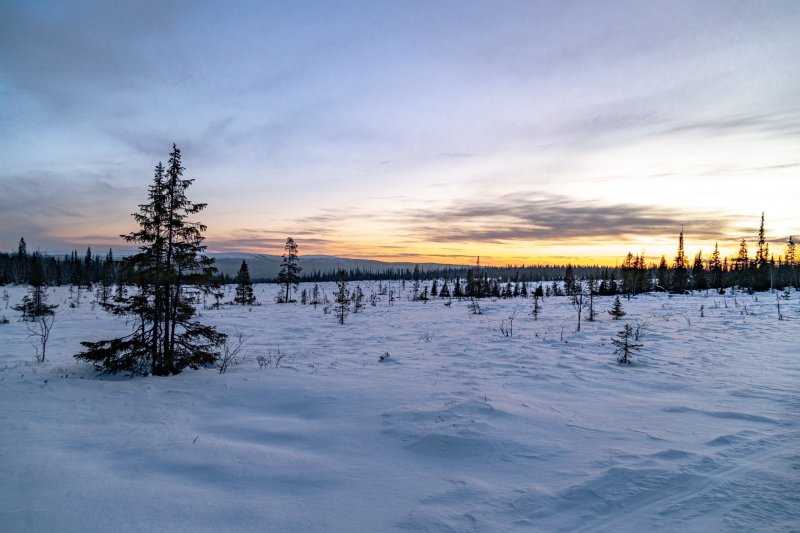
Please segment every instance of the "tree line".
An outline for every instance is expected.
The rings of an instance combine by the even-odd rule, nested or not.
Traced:
[[[522,289],[513,289],[529,283],[548,283],[552,290],[552,282],[563,282],[562,291],[570,296],[575,280],[593,281],[596,295],[632,295],[654,291],[677,293],[692,291],[739,289],[750,292],[793,287],[800,289],[800,266],[793,237],[788,238],[782,255],[769,254],[762,215],[759,237],[755,244],[755,254],[751,256],[746,239],[741,239],[736,257],[721,257],[717,244],[707,259],[700,250],[690,262],[685,252],[683,231],[679,233],[676,255],[670,261],[663,255],[658,262],[648,262],[643,251],[639,256],[629,252],[619,267],[562,265],[482,266],[448,266],[424,268],[416,264],[414,268],[363,269],[359,268],[302,273],[295,241],[289,236],[280,273],[275,278],[253,278],[252,282],[278,283],[284,286],[282,301],[293,301],[288,286],[303,282],[337,282],[343,274],[350,280],[368,281],[391,280],[418,282],[445,280],[461,285],[458,296],[473,297],[508,297],[508,283],[516,297]],[[29,284],[34,277],[49,286],[67,285],[86,288],[135,284],[111,250],[104,256],[93,254],[90,247],[82,256],[75,251],[62,257],[27,252],[25,240],[21,237],[17,253],[0,253],[0,284]],[[241,273],[235,277],[215,273],[218,282],[222,284],[236,284]]]

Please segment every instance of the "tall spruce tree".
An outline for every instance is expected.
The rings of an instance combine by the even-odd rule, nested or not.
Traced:
[[[792,286],[800,288],[800,276],[798,276],[798,267],[796,255],[796,244],[793,240],[793,236],[789,236],[784,257],[784,263],[788,273],[787,283]]]
[[[709,263],[709,268],[711,275],[711,287],[715,289],[719,292],[724,290],[722,263],[720,259],[720,254],[718,248],[718,243],[715,243],[715,248]]]
[[[736,284],[743,289],[749,289],[751,286],[751,282],[752,278],[750,270],[750,262],[748,256],[748,252],[746,240],[742,239],[740,243],[739,251],[737,256],[734,260],[733,268],[735,271]]]
[[[13,275],[14,283],[21,284],[27,281],[28,273],[28,262],[27,245],[25,239],[21,237],[18,244],[17,260],[15,263],[15,267]]]
[[[564,284],[564,290],[565,294],[569,296],[574,294],[576,286],[576,281],[573,268],[571,264],[567,264],[565,271],[563,280]]]
[[[684,293],[687,287],[688,273],[688,260],[685,254],[684,243],[683,229],[682,229],[679,236],[679,243],[672,274],[671,291],[677,293]]]
[[[752,284],[752,290],[761,291],[769,289],[771,285],[771,264],[769,258],[769,246],[765,238],[764,212],[762,212],[758,239],[756,253]]]
[[[245,260],[243,260],[236,277],[237,285],[235,291],[234,303],[241,305],[254,305],[256,301],[253,290],[253,284],[249,272],[248,266]]]
[[[658,282],[656,286],[657,290],[667,291],[669,286],[669,273],[665,257],[666,256],[662,255],[659,264],[657,271],[658,278]]]
[[[708,289],[708,283],[702,257],[702,251],[699,251],[697,255],[695,256],[692,268],[692,275],[691,277],[693,290],[703,291]]]
[[[160,162],[156,167],[153,181],[148,192],[148,203],[142,204],[133,216],[140,230],[121,236],[127,242],[140,244],[138,253],[123,259],[122,267],[127,278],[134,282],[138,290],[103,306],[113,314],[133,316],[134,324],[130,334],[114,339],[81,343],[86,350],[76,355],[77,359],[91,362],[110,374],[122,371],[137,374],[169,375],[178,373],[187,366],[193,368],[214,363],[219,355],[219,349],[227,337],[213,328],[193,320],[196,314],[189,288],[209,292],[216,287],[214,261],[204,255],[203,235],[207,226],[188,220],[207,206],[189,201],[185,193],[194,180],[184,178],[180,150],[174,144],[166,170]]]
[[[297,245],[292,237],[287,237],[284,252],[282,259],[281,269],[279,273],[278,280],[279,284],[283,285],[284,289],[283,293],[278,300],[279,303],[288,303],[292,301],[290,297],[290,290],[293,286],[296,290],[300,280],[299,273],[303,270],[298,264],[298,250]]]

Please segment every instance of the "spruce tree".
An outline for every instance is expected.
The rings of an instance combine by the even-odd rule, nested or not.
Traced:
[[[574,295],[576,283],[575,279],[574,270],[571,264],[567,264],[564,275],[563,281],[564,289],[564,293],[569,296]]]
[[[683,230],[681,230],[679,237],[679,242],[672,275],[671,291],[677,293],[682,293],[686,291],[688,278],[687,267],[688,261],[684,249],[684,243]]]
[[[753,276],[752,285],[753,290],[761,291],[769,289],[771,285],[771,264],[769,258],[769,247],[765,238],[764,215],[762,211],[755,261],[755,271]]]
[[[784,257],[784,263],[788,273],[788,277],[787,281],[788,285],[800,288],[800,276],[798,276],[798,267],[796,255],[796,245],[793,240],[793,236],[789,236]]]
[[[207,205],[193,203],[185,195],[193,180],[184,178],[180,150],[174,145],[166,170],[160,162],[156,167],[153,180],[148,190],[148,202],[139,206],[139,212],[132,214],[140,229],[122,236],[126,242],[139,244],[139,253],[125,258],[122,264],[123,274],[138,287],[134,294],[118,296],[120,301],[103,305],[113,314],[133,316],[133,328],[129,334],[115,339],[81,343],[86,350],[76,355],[77,359],[91,362],[110,374],[122,371],[137,374],[171,375],[187,367],[196,368],[214,363],[219,355],[219,349],[227,337],[213,328],[193,320],[196,314],[192,295],[187,288],[209,292],[216,287],[213,260],[203,255],[205,225],[188,219],[204,209]]]
[[[18,250],[15,265],[13,278],[15,284],[21,284],[26,282],[28,278],[28,262],[27,245],[25,239],[21,237],[18,244]]]
[[[612,306],[612,309],[607,312],[612,316],[612,319],[617,320],[626,315],[626,313],[623,308],[621,301],[618,295],[617,295]]]
[[[704,266],[703,267],[702,251],[699,251],[695,257],[692,269],[692,288],[699,291],[708,290],[708,283]]]
[[[109,254],[106,259],[102,264],[98,289],[97,294],[98,300],[103,304],[107,304],[111,295],[114,278],[114,270],[113,259],[109,250]]]
[[[234,303],[241,305],[255,305],[256,301],[253,290],[253,284],[249,272],[248,266],[245,260],[243,260],[236,277],[237,285],[235,291]]]
[[[618,362],[621,364],[632,364],[632,354],[642,348],[642,344],[636,344],[630,340],[634,336],[632,328],[629,324],[625,324],[624,330],[619,331],[615,339],[612,336],[612,342],[615,347],[615,352],[618,356]]]
[[[46,276],[43,262],[36,251],[30,259],[28,282],[29,284],[29,290],[20,304],[12,307],[15,310],[22,313],[22,319],[25,321],[33,321],[39,318],[54,315],[57,305],[50,305],[47,303],[46,284]]]
[[[365,307],[363,290],[361,289],[360,285],[357,285],[353,292],[351,296],[352,309],[354,314],[362,311]]]
[[[87,246],[87,250],[84,257],[83,275],[82,284],[84,286],[88,289],[92,289],[93,271],[93,262],[91,248]]]
[[[338,323],[343,325],[349,312],[350,305],[351,301],[347,286],[347,275],[344,270],[340,270],[338,274],[337,289],[334,293],[335,310]]]
[[[658,280],[657,289],[663,291],[668,290],[669,284],[669,276],[668,269],[666,261],[665,256],[662,255],[658,268]]]
[[[715,243],[715,248],[709,263],[709,268],[711,275],[711,287],[715,289],[719,292],[724,291],[723,276],[722,264],[720,260],[720,254],[718,248],[718,243]]]
[[[319,287],[317,283],[315,283],[311,294],[311,301],[310,303],[314,306],[315,310],[317,306],[321,303],[320,296],[320,291]]]
[[[449,289],[447,280],[446,279],[443,283],[438,295],[439,297],[443,299],[448,298],[449,300],[450,296],[450,291]]]
[[[278,300],[279,303],[289,303],[292,301],[290,297],[290,290],[292,287],[297,288],[300,280],[299,275],[302,269],[298,264],[298,251],[296,243],[292,237],[287,237],[280,271],[278,278],[278,283],[284,286],[284,290],[282,295]]]
[[[534,320],[538,320],[539,313],[540,313],[542,308],[539,302],[540,297],[538,293],[534,293],[531,314],[533,316]]]
[[[463,289],[464,293],[463,295],[467,297],[479,296],[479,283],[477,283],[473,270],[471,268],[467,270],[465,288]],[[456,284],[459,294],[454,293],[455,296],[460,297],[462,291],[457,278]]]
[[[740,243],[739,251],[734,261],[733,269],[735,270],[736,283],[740,288],[749,289],[751,285],[750,265],[746,240],[742,239]]]

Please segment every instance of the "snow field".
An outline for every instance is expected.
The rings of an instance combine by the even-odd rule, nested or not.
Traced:
[[[241,359],[222,376],[215,369],[189,370],[175,377],[103,377],[72,358],[82,340],[96,340],[127,332],[125,320],[107,315],[84,294],[79,308],[69,308],[67,289],[53,289],[49,302],[59,304],[45,364],[32,364],[34,352],[25,324],[0,300],[0,315],[10,318],[0,329],[0,531],[388,531],[545,531],[738,530],[795,531],[800,520],[800,343],[800,292],[782,303],[785,321],[778,321],[774,294],[739,297],[643,295],[622,302],[628,315],[616,322],[607,313],[613,298],[595,298],[600,315],[576,333],[577,316],[567,297],[546,298],[538,322],[528,315],[532,299],[481,301],[482,315],[469,316],[466,301],[420,303],[400,298],[391,307],[386,297],[340,324],[320,307],[274,303],[276,285],[256,285],[260,306],[201,309],[201,320],[249,337]],[[647,321],[642,350],[631,367],[616,364],[610,339],[627,322]],[[278,350],[287,354],[280,367],[259,368],[256,358]],[[501,335],[498,325],[516,310],[513,338]],[[24,287],[6,288],[12,306],[22,298]],[[368,298],[378,283],[360,283]],[[335,285],[321,284],[332,301]]]

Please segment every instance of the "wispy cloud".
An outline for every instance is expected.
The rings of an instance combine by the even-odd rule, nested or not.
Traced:
[[[399,219],[422,241],[443,243],[454,242],[458,243],[477,242],[505,243],[520,241],[564,244],[582,242],[586,244],[597,239],[624,239],[632,237],[674,235],[683,227],[696,238],[713,239],[729,232],[740,217],[705,213],[682,212],[662,207],[620,203],[607,205],[573,199],[565,196],[547,195],[537,197],[521,193],[502,195],[492,199],[454,204],[434,211],[412,211],[399,214]]]

